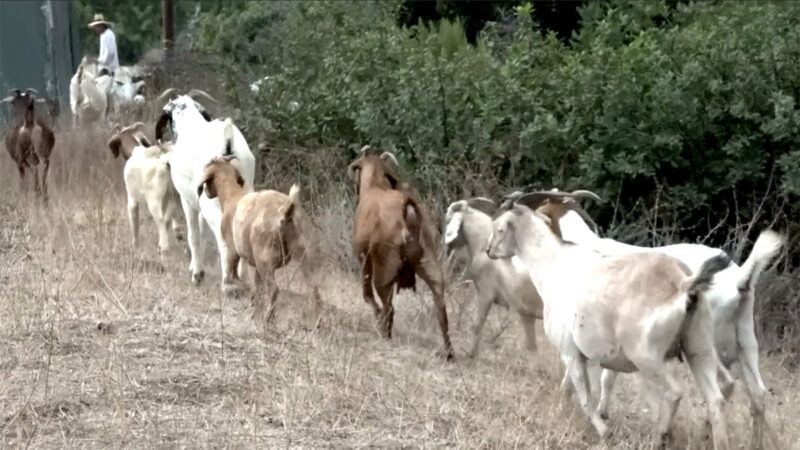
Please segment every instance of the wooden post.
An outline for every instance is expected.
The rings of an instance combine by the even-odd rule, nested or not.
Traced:
[[[174,10],[172,0],[162,0],[162,40],[163,48],[167,54],[172,49],[174,40],[174,18],[173,14]]]

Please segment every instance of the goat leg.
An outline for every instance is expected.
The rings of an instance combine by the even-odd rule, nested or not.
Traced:
[[[480,335],[485,322],[493,303],[493,298],[485,295],[481,296],[480,293],[476,293],[478,309],[476,319],[473,328],[473,341],[468,356],[473,359],[477,354],[480,342]]]
[[[383,337],[391,340],[392,334],[394,310],[393,307],[394,283],[393,281],[377,287],[376,288],[383,304],[382,312],[380,315],[379,321],[382,331]]]
[[[444,343],[445,358],[449,360],[453,358],[453,350],[449,335],[449,330],[444,293],[444,284],[442,271],[433,258],[427,257],[421,260],[415,267],[415,271],[427,284],[433,293],[434,303],[437,311],[437,315]]]
[[[365,302],[373,308],[376,318],[380,318],[381,310],[380,306],[375,302],[373,287],[373,267],[371,258],[366,255],[362,255],[362,272],[361,270],[362,278],[362,283],[363,295]]]
[[[49,157],[43,158],[43,170],[41,184],[42,182],[42,190],[43,198],[46,202],[48,200],[47,179],[49,172],[49,166],[50,164]]]

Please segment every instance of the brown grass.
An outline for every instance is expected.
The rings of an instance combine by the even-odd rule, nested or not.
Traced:
[[[452,285],[447,296],[457,361],[447,364],[436,356],[440,341],[429,292],[403,294],[398,298],[394,341],[379,339],[371,311],[363,302],[355,273],[335,254],[326,261],[322,321],[316,329],[303,286],[287,286],[294,292],[282,295],[278,315],[262,334],[254,325],[248,299],[221,299],[214,275],[198,288],[190,283],[186,242],[178,243],[163,265],[157,256],[155,227],[143,213],[143,247],[138,255],[131,251],[120,160],[113,160],[104,145],[106,132],[58,133],[50,182],[51,201],[47,207],[19,189],[16,171],[4,150],[0,159],[0,375],[0,426],[4,446],[45,448],[90,447],[272,448],[277,447],[648,448],[656,416],[635,376],[621,377],[611,410],[612,436],[601,442],[571,400],[563,403],[558,388],[562,372],[557,356],[540,331],[540,352],[531,355],[521,347],[522,333],[512,315],[498,308],[490,318],[480,356],[474,360],[463,358],[474,313],[470,286]],[[768,417],[785,449],[800,443],[798,376],[783,369],[777,357],[762,357],[762,370],[772,392],[768,397]],[[675,448],[704,448],[710,444],[702,439],[705,411],[687,368],[674,367],[687,391],[676,420]],[[349,233],[350,203],[340,202],[314,212],[326,248],[340,252]],[[727,412],[733,445],[748,447],[749,409],[743,385],[737,382],[737,391]],[[284,288],[297,270],[292,266],[277,277]]]

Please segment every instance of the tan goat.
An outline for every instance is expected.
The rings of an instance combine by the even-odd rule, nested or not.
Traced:
[[[426,215],[410,187],[401,183],[389,161],[396,162],[392,153],[385,153],[380,156],[363,155],[350,165],[349,170],[356,180],[358,197],[354,225],[354,250],[362,269],[362,283],[364,300],[373,308],[385,338],[391,339],[394,311],[392,303],[395,287],[415,289],[416,281],[415,276],[419,275],[431,288],[444,343],[446,356],[449,360],[453,355],[449,334],[444,292],[443,272],[436,260],[435,243]],[[382,308],[374,299],[373,286],[382,300]]]
[[[301,262],[300,268],[307,280],[311,281],[311,263],[307,257],[308,244],[303,232],[305,222],[300,209],[298,185],[293,185],[288,195],[272,190],[249,192],[245,188],[245,181],[238,169],[231,163],[236,157],[215,157],[205,166],[202,180],[198,187],[198,197],[204,188],[206,195],[212,199],[218,197],[222,210],[221,232],[228,249],[224,282],[227,286],[238,279],[237,268],[240,258],[256,269],[256,294],[264,287],[270,299],[269,308],[266,314],[267,320],[272,316],[279,289],[274,278],[274,271],[294,260]],[[318,286],[314,286],[313,299],[319,300]],[[257,307],[263,305],[259,300]]]
[[[145,124],[141,122],[137,122],[129,126],[122,128],[119,124],[115,125],[113,129],[113,134],[107,143],[107,145],[116,159],[121,155],[126,161],[131,157],[134,148],[138,146],[149,147],[153,145],[147,137],[145,133]]]

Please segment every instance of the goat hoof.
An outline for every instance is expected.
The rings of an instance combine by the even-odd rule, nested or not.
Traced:
[[[235,284],[231,283],[224,283],[222,289],[223,293],[226,297],[231,298],[239,298],[243,294],[244,290],[239,286]]]
[[[194,285],[199,285],[202,281],[204,277],[204,271],[199,271],[201,272],[193,273],[192,276],[192,281]]]

